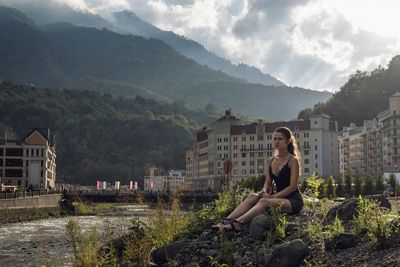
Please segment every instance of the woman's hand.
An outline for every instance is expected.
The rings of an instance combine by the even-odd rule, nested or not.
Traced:
[[[258,196],[261,198],[272,198],[272,194],[268,193],[264,191],[262,191],[258,193]]]

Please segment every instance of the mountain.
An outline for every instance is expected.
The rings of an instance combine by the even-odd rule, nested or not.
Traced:
[[[389,108],[389,97],[400,91],[400,54],[392,58],[386,69],[379,67],[370,72],[364,71],[359,71],[352,75],[346,83],[327,102],[318,104],[311,108],[305,109],[300,112],[298,118],[306,118],[312,114],[327,114],[339,122],[339,127],[348,126],[352,122],[362,126],[363,120],[371,120],[379,113]]]
[[[110,15],[111,22],[98,15],[93,14],[80,10],[73,9],[65,4],[50,0],[43,0],[39,1],[11,1],[7,4],[25,13],[39,25],[49,24],[53,23],[66,22],[77,26],[92,27],[100,29],[104,28],[124,34],[129,33],[149,38],[155,38],[163,41],[185,56],[194,60],[202,65],[206,65],[213,69],[222,71],[228,74],[238,78],[244,79],[252,83],[257,83],[267,85],[275,85],[280,86],[285,84],[268,74],[263,73],[258,69],[242,63],[235,65],[229,61],[219,57],[208,51],[200,44],[183,36],[180,36],[172,32],[162,30],[139,18],[135,13],[128,11],[115,12]]]
[[[281,86],[285,85],[285,84],[268,74],[263,73],[258,69],[242,63],[237,65],[232,64],[230,61],[219,57],[205,49],[201,44],[182,36],[180,36],[170,31],[164,31],[142,20],[133,12],[124,10],[126,11],[117,12],[113,13],[114,23],[118,29],[133,34],[146,37],[159,39],[163,41],[185,56],[194,60],[202,65],[206,65],[213,69],[222,71],[232,76],[246,80],[252,83]]]
[[[140,36],[122,35],[105,29],[101,30],[74,26],[65,22],[38,27],[24,21],[6,19],[0,23],[0,62],[6,62],[0,66],[0,80],[9,80],[16,83],[31,84],[42,87],[75,88],[92,90],[117,96],[134,97],[138,95],[172,102],[183,101],[194,108],[203,108],[211,102],[220,110],[229,105],[235,112],[251,116],[260,116],[275,120],[292,118],[302,109],[326,100],[330,97],[329,93],[282,86],[267,86],[251,84],[218,71],[213,70],[181,55],[162,41],[155,39],[146,39]],[[17,12],[17,10],[1,7],[2,12]]]
[[[114,29],[114,25],[105,19],[98,15],[93,14],[80,10],[76,10],[61,2],[50,0],[31,1],[25,0],[27,1],[11,1],[5,5],[15,8],[20,11],[21,11],[32,19],[36,24],[41,25],[54,23],[59,22],[67,22],[73,24],[77,26],[94,27],[99,29],[106,28],[110,30]]]

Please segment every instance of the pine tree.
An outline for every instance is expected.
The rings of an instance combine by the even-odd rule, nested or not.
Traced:
[[[393,174],[390,174],[389,179],[389,183],[394,191],[396,187],[396,178],[395,174],[391,173]]]
[[[332,176],[330,176],[327,181],[326,192],[326,197],[330,198],[328,199],[333,199],[335,197],[335,193],[334,180]]]
[[[363,195],[370,195],[374,193],[374,185],[372,177],[368,176],[367,176],[365,180],[365,182],[363,188]]]
[[[362,181],[360,176],[355,176],[354,181],[354,188],[353,195],[357,197],[361,194],[362,185]]]
[[[352,196],[353,196],[352,184],[353,180],[352,182],[352,177],[348,174],[346,174],[345,177],[345,196],[349,198]]]
[[[345,194],[345,190],[344,186],[343,177],[339,177],[337,180],[336,196],[339,197],[343,197]]]
[[[377,194],[382,194],[385,188],[384,186],[383,177],[381,176],[379,176],[375,178],[375,188],[374,192]]]

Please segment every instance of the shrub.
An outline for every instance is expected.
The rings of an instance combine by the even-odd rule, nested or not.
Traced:
[[[326,226],[326,236],[328,239],[332,239],[342,233],[344,233],[344,227],[342,221],[336,216],[335,220],[330,224]]]
[[[358,212],[353,221],[353,231],[355,234],[366,233],[366,235],[373,245],[379,248],[387,248],[389,244],[388,243],[390,237],[398,231],[398,226],[392,223],[391,215],[398,216],[394,211],[390,212],[380,207],[377,201],[367,199],[360,196],[358,199]]]

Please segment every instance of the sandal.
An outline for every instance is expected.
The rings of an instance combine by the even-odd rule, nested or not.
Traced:
[[[229,220],[231,221],[227,224],[224,225],[228,225],[230,226],[229,228],[225,227],[221,227],[220,229],[222,230],[229,231],[234,231],[236,233],[240,233],[242,229],[241,227],[237,227],[239,226],[237,225],[242,226],[240,225],[244,224],[236,220]]]
[[[220,230],[224,225],[231,224],[229,223],[233,220],[228,218],[224,217],[226,218],[221,219],[221,221],[217,224],[212,226],[211,228],[215,230]]]

